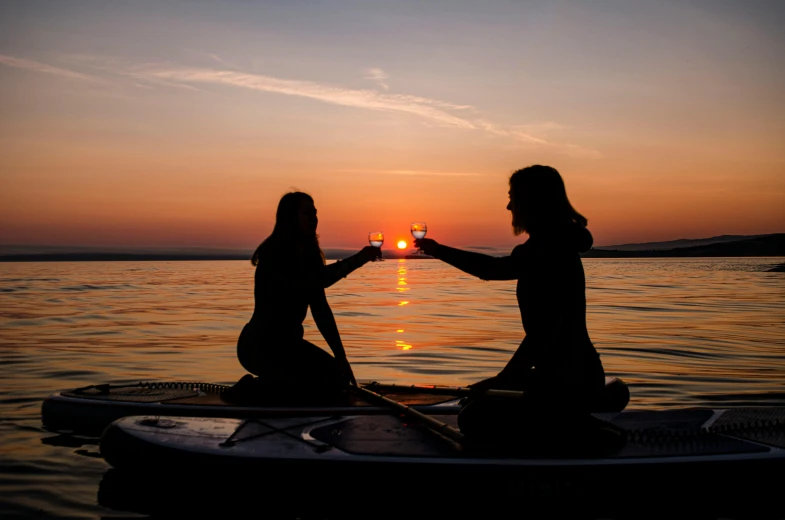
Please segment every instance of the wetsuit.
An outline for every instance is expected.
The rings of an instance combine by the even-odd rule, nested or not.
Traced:
[[[564,411],[587,412],[604,388],[604,371],[599,356],[588,335],[586,323],[585,277],[579,253],[590,249],[593,240],[589,230],[576,224],[533,236],[517,247],[507,257],[494,257],[439,245],[435,253],[436,257],[468,273],[485,280],[517,280],[517,296],[525,337],[505,368],[494,378],[478,383],[476,387],[525,390],[528,396],[520,405],[523,409],[544,411],[558,407],[562,416]],[[459,417],[459,426],[468,434],[478,429],[493,430],[509,426],[507,419],[516,420],[510,412],[510,402],[483,398],[469,401]]]
[[[303,323],[310,305],[313,313],[329,311],[324,290],[363,264],[357,255],[325,266],[318,252],[296,256],[288,252],[294,249],[284,244],[273,242],[265,245],[260,253],[255,273],[254,299],[255,307],[253,316],[243,329],[238,340],[237,353],[239,361],[246,370],[258,376],[263,383],[277,383],[302,385],[323,390],[336,389],[345,386],[346,380],[340,372],[335,358],[317,346],[303,339],[304,332]]]

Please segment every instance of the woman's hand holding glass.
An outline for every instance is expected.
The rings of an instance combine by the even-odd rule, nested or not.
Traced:
[[[439,245],[435,240],[431,239],[424,238],[414,239],[414,245],[425,254],[431,256],[435,256]]]
[[[371,246],[365,246],[357,255],[360,260],[364,264],[370,261],[374,261],[379,258],[381,258],[381,252],[380,248]]]

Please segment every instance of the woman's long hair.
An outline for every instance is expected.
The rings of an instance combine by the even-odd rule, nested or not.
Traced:
[[[567,196],[564,183],[558,171],[552,167],[539,165],[532,165],[514,172],[509,179],[509,183],[513,205],[513,228],[516,235],[526,232],[530,234],[550,230],[555,230],[570,224],[578,224],[585,227],[588,222],[586,218],[573,208]]]
[[[252,265],[257,265],[261,254],[266,247],[270,246],[280,249],[282,254],[293,252],[297,255],[301,255],[300,262],[306,261],[308,257],[318,255],[324,263],[324,255],[319,246],[317,233],[306,235],[301,232],[299,224],[299,213],[301,205],[304,201],[314,202],[311,196],[303,192],[293,191],[283,195],[279,202],[276,213],[276,220],[274,228],[270,236],[265,239],[257,248],[251,258]]]

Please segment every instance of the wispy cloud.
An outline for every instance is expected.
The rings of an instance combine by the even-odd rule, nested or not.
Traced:
[[[132,78],[134,86],[143,88],[147,84],[198,91],[197,85],[221,85],[313,99],[321,102],[367,110],[408,114],[430,123],[462,130],[481,132],[488,136],[502,139],[516,147],[548,149],[568,155],[586,158],[601,158],[599,151],[550,139],[547,134],[564,127],[555,123],[546,123],[534,125],[504,125],[476,117],[477,111],[472,105],[462,105],[413,95],[395,94],[366,89],[354,89],[310,81],[285,79],[233,70],[173,66],[158,64],[134,64],[127,61],[106,57],[71,56],[72,60],[104,73]],[[100,78],[30,60],[0,55],[0,64],[84,81],[103,82]],[[381,68],[370,68],[365,77],[377,82],[386,90],[388,76]],[[473,175],[444,172],[422,172],[390,170],[385,173],[404,175]],[[229,65],[216,54],[209,57],[222,65]]]
[[[483,120],[474,120],[476,125],[487,133],[495,136],[509,138],[518,146],[525,147],[537,147],[548,148],[570,156],[592,159],[598,159],[603,157],[599,151],[577,145],[553,141],[547,138],[547,134],[553,130],[563,129],[562,125],[551,122],[535,125],[519,125],[507,126],[499,125]]]
[[[195,68],[164,68],[152,66],[133,67],[130,72],[138,79],[162,80],[184,84],[219,84],[255,90],[309,98],[333,104],[380,111],[409,113],[448,126],[466,129],[476,129],[470,120],[448,113],[446,110],[462,110],[470,107],[409,95],[386,94],[371,90],[346,88],[306,81],[282,79],[261,75],[232,71]]]
[[[454,176],[458,177],[475,176],[481,175],[477,173],[457,172],[448,172],[419,170],[379,170],[357,169],[341,169],[334,172],[347,173],[376,174],[418,176]]]
[[[502,125],[465,115],[461,112],[474,112],[472,105],[461,105],[418,96],[382,93],[374,90],[351,89],[307,81],[291,80],[234,71],[206,69],[151,66],[134,67],[134,77],[184,84],[200,83],[228,85],[243,88],[309,98],[328,103],[371,110],[406,113],[440,125],[466,130],[482,131],[487,134],[511,140],[516,146],[546,148],[572,156],[595,159],[603,157],[598,151],[572,144],[562,143],[545,138],[548,132],[563,128],[554,122],[535,125]],[[378,72],[374,80],[385,74],[379,69],[370,69]]]
[[[381,87],[388,91],[389,85],[384,81],[390,77],[381,69],[379,68],[372,68],[368,70],[365,79],[369,79],[374,81],[378,83]]]
[[[235,69],[236,67],[231,64],[224,61],[221,57],[216,54],[212,53],[208,53],[207,56],[211,59],[222,65],[231,69]]]
[[[161,87],[176,88],[197,92],[202,92],[202,90],[186,83],[180,82],[167,81],[163,79],[152,77],[145,73],[146,65],[140,66],[127,60],[113,57],[76,54],[66,56],[66,60],[71,63],[75,63],[83,67],[87,67],[97,72],[114,76],[129,77],[133,80],[132,83],[134,87],[147,89],[154,88],[150,85]],[[209,55],[212,59],[213,55]]]
[[[17,58],[5,55],[0,55],[0,64],[12,67],[25,69],[33,71],[86,81],[95,82],[102,82],[97,78],[70,70],[56,67],[35,61]]]

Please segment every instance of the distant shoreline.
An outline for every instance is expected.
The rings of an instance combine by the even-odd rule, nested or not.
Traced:
[[[151,261],[250,261],[248,256],[237,256],[169,255],[96,254],[39,254],[35,255],[12,255],[0,256],[0,263],[51,262],[87,262],[138,261],[142,262]],[[777,254],[695,255],[686,255],[664,254],[658,251],[650,252],[604,251],[599,254],[593,254],[593,250],[582,255],[584,259],[646,258],[701,258],[778,257],[785,257],[785,254]],[[431,260],[435,257],[420,257],[409,255],[398,257],[388,257],[387,260]],[[781,264],[776,269],[785,271],[785,264]],[[340,260],[340,258],[328,258],[326,260]]]
[[[582,254],[582,258],[688,258],[705,257],[709,258],[724,257],[785,257],[785,233],[780,233],[738,240],[670,249],[630,250],[594,248]],[[78,261],[217,261],[236,260],[249,261],[252,253],[226,252],[144,252],[136,253],[91,251],[86,252],[17,253],[13,254],[0,254],[0,262],[55,262]],[[398,251],[383,251],[384,259],[399,259],[422,260],[433,258],[426,256],[418,256]],[[328,249],[324,251],[328,260],[339,260],[354,254],[353,250]]]
[[[687,257],[778,257],[785,256],[785,234],[774,234],[741,240],[661,250],[628,250],[606,249],[592,249],[581,255],[584,258],[664,258]]]
[[[234,254],[214,254],[210,255],[200,254],[152,254],[112,253],[42,253],[38,254],[22,254],[0,255],[0,262],[78,262],[101,261],[246,261],[250,261],[251,254],[244,255]],[[406,255],[404,256],[389,256],[383,257],[390,260],[401,259],[419,260],[434,258],[429,256],[421,256]],[[327,255],[327,260],[339,260],[347,256]]]
[[[54,262],[77,261],[201,261],[250,260],[250,255],[219,255],[181,254],[137,254],[115,253],[43,253],[39,254],[0,255],[0,262]]]

